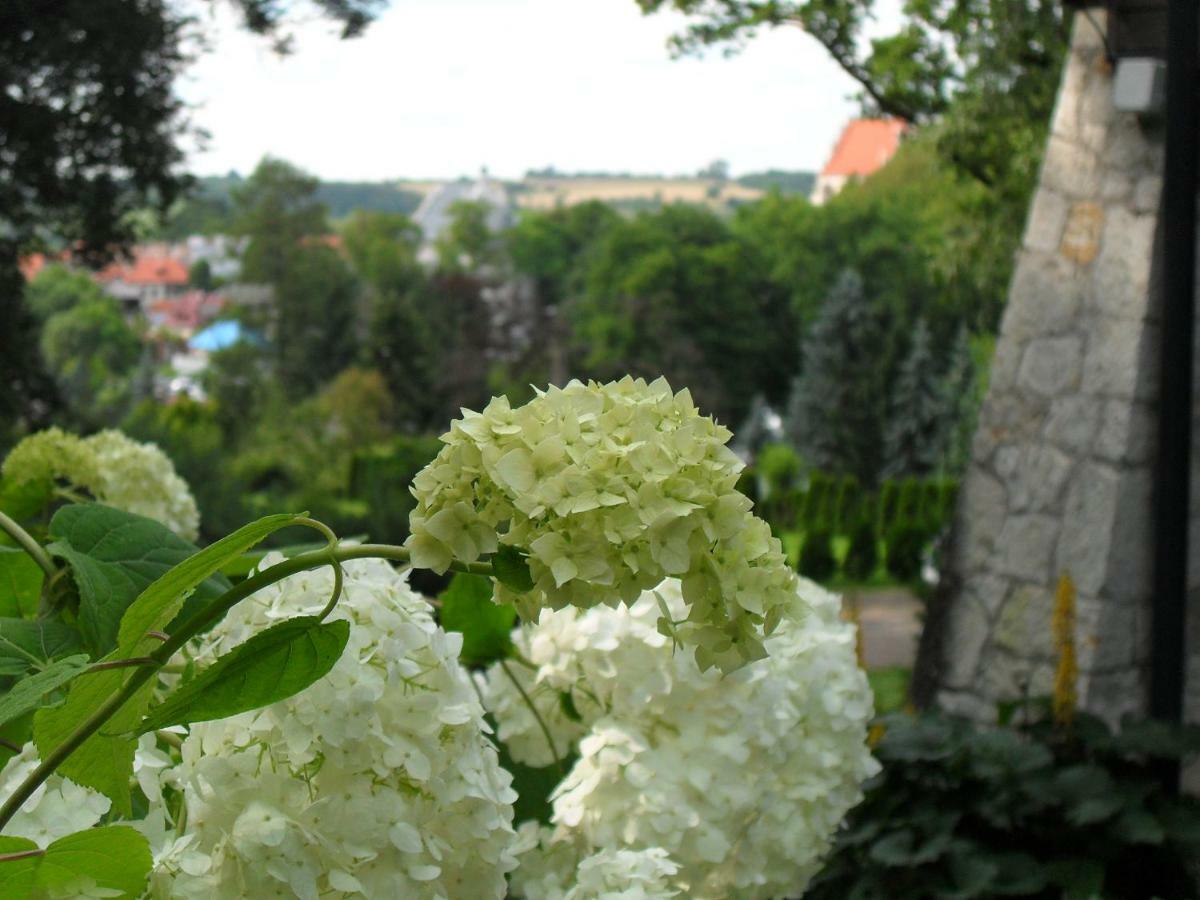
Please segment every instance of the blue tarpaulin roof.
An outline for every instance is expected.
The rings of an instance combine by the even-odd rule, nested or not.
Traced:
[[[217,322],[197,333],[188,342],[189,349],[211,352],[222,350],[232,346],[242,341],[258,344],[263,343],[262,339],[258,334],[243,327],[240,322],[229,320]]]

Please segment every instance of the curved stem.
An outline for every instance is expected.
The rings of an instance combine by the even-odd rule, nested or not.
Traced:
[[[58,569],[44,549],[16,522],[4,513],[0,511],[0,528],[9,534],[35,561],[48,577],[56,574]]]
[[[499,661],[501,667],[530,710],[547,741],[553,759],[560,776],[565,775],[563,764],[550,731],[546,723],[528,693],[511,671],[505,659]]]
[[[289,558],[241,582],[215,600],[211,605],[198,611],[178,627],[173,635],[148,657],[142,659],[118,692],[112,695],[55,747],[0,806],[0,832],[33,793],[61,764],[142,688],[146,681],[153,676],[193,637],[214,624],[241,600],[274,583],[299,572],[360,558],[380,558],[409,562],[409,552],[403,546],[376,544],[328,547]],[[456,563],[449,568],[472,574],[491,575],[494,571],[489,563]]]

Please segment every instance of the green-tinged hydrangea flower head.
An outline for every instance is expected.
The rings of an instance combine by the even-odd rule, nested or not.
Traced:
[[[154,444],[133,441],[118,430],[106,430],[87,438],[81,438],[56,427],[28,436],[14,447],[0,470],[5,478],[17,483],[42,481],[63,483],[70,488],[86,491],[99,502],[157,520],[186,540],[194,541],[198,536],[199,516],[196,504],[187,484],[176,472],[169,458]]]
[[[762,636],[771,632],[792,596],[791,577],[780,543],[750,511],[751,502],[734,488],[743,464],[726,445],[732,434],[698,411],[686,389],[675,394],[663,378],[650,383],[629,377],[609,384],[571,382],[563,388],[551,387],[515,410],[505,398],[495,398],[481,413],[466,411],[442,439],[446,446],[413,483],[418,505],[411,517],[409,547],[415,565],[445,572],[452,559],[470,562],[495,551],[499,542],[526,552],[535,589],[517,597],[501,586],[496,598],[515,603],[526,620],[536,620],[538,609],[628,604],[669,575],[681,579],[688,608],[686,621],[661,626],[695,649],[699,666],[730,671],[763,656]]]

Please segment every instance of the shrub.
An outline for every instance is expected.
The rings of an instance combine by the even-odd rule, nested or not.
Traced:
[[[843,569],[847,577],[856,580],[866,580],[872,576],[879,564],[878,541],[874,520],[867,518],[860,518],[850,532],[849,546],[843,564]]]
[[[798,570],[803,576],[818,582],[828,581],[836,572],[837,563],[832,550],[832,533],[828,528],[817,527],[809,529],[805,536],[799,559]]]
[[[897,482],[889,480],[883,484],[879,494],[879,516],[878,527],[880,531],[885,532],[891,528],[897,521],[899,494],[899,486]]]
[[[906,582],[915,580],[920,576],[922,561],[922,553],[930,538],[928,530],[922,526],[900,522],[892,527],[887,533],[886,541],[887,547],[887,570],[897,580]]]
[[[835,488],[833,481],[829,476],[819,472],[814,472],[810,477],[807,493],[804,516],[804,525],[808,528],[829,528],[831,524],[831,507],[833,499],[832,495]]]
[[[1042,724],[1028,728],[981,729],[966,721],[934,713],[913,717],[897,714],[881,719],[886,731],[875,752],[884,769],[868,785],[866,800],[851,813],[826,866],[805,896],[814,900],[849,900],[853,898],[988,898],[1002,895],[1041,898],[1104,898],[1108,900],[1197,897],[1200,887],[1187,865],[1200,854],[1200,802],[1168,796],[1148,761],[1148,752],[1177,758],[1200,749],[1200,728],[1175,729],[1153,722],[1129,724],[1116,736],[1098,719],[1082,716],[1069,736]]]
[[[840,479],[837,485],[836,499],[833,505],[832,525],[836,531],[841,532],[852,526],[861,495],[861,489],[857,478],[848,475]]]

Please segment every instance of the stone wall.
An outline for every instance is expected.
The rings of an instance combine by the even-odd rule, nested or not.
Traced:
[[[1078,589],[1077,624],[1080,705],[1110,720],[1145,708],[1151,578],[1151,507],[1159,335],[1157,253],[1163,141],[1162,126],[1112,108],[1112,75],[1096,27],[1078,15],[1040,180],[1029,218],[993,363],[993,371],[959,504],[950,583],[958,586],[949,601],[936,671],[938,704],[983,720],[995,716],[996,701],[1051,693],[1057,656],[1050,631],[1055,588],[1061,573],[1070,574]],[[1200,584],[1200,526],[1192,530],[1193,584]],[[1200,691],[1189,691],[1190,712],[1200,720]],[[1195,671],[1200,672],[1200,639],[1191,641]]]

